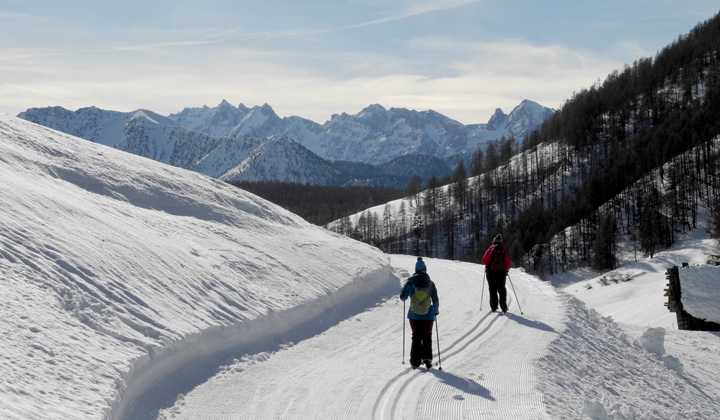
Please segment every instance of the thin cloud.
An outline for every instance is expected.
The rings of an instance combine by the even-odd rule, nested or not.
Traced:
[[[444,10],[452,9],[481,1],[482,0],[452,0],[441,2],[424,2],[417,4],[413,4],[401,11],[386,17],[370,20],[358,23],[323,29],[303,30],[270,31],[262,33],[245,34],[247,36],[263,36],[269,38],[278,38],[324,34],[361,28],[393,22],[406,19],[427,13]]]
[[[21,90],[38,96],[39,97],[43,97],[50,98],[58,100],[65,102],[75,102],[75,101],[66,97],[55,95],[49,93],[46,87],[34,89],[19,85],[7,82],[0,82],[0,84],[4,85],[17,90]]]
[[[0,56],[0,61],[7,61],[27,59],[37,58],[44,57],[54,57],[63,55],[62,53],[56,52],[39,53],[37,52],[24,51],[16,53]]]
[[[436,11],[453,9],[481,1],[482,0],[452,0],[450,1],[430,1],[417,3],[413,3],[407,10],[407,14],[401,18],[411,17],[422,14]]]
[[[184,41],[182,42],[170,42],[150,44],[143,45],[127,46],[120,46],[111,48],[111,49],[123,51],[142,51],[159,49],[179,47],[192,46],[212,44],[218,41]]]
[[[406,9],[395,15],[356,24],[349,25],[335,29],[337,30],[342,30],[359,28],[401,20],[432,12],[452,9],[470,4],[479,2],[481,0],[453,0],[441,2],[435,1],[430,1],[412,4]]]
[[[34,15],[22,13],[17,13],[4,11],[0,11],[0,20],[5,20],[20,21],[33,22],[35,23],[45,21],[45,19],[39,17]]]

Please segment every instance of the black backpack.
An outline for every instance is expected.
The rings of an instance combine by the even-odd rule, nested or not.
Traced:
[[[489,269],[495,271],[508,271],[507,266],[505,261],[505,257],[506,253],[504,249],[501,245],[497,244],[493,245],[493,249],[491,251],[491,256],[490,261],[488,265]]]

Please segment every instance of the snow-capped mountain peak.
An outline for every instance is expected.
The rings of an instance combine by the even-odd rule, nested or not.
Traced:
[[[503,128],[507,125],[508,117],[500,108],[496,108],[494,113],[489,120],[487,124],[487,128],[491,130],[498,130]]]
[[[150,117],[146,112],[142,110],[138,110],[130,117],[129,122],[130,122],[137,119],[144,119],[154,124],[159,124],[158,121]]]
[[[507,125],[510,132],[517,133],[516,136],[522,138],[530,131],[526,128],[530,126],[538,126],[537,122],[541,123],[551,115],[553,111],[540,105],[535,102],[528,100],[523,100],[520,104],[513,109],[508,116],[507,121]]]

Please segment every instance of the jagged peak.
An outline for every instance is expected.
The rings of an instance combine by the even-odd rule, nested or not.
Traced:
[[[270,116],[276,116],[277,118],[277,115],[269,104],[265,103],[260,109],[263,114],[263,115]]]
[[[160,124],[155,119],[151,118],[145,110],[138,110],[133,113],[133,114],[129,120],[130,121],[145,120],[152,123],[156,124]]]
[[[554,110],[543,106],[536,102],[527,99],[522,101],[519,105],[515,107],[509,115],[509,120],[513,121],[519,118],[525,118],[539,123],[545,119],[554,112]]]
[[[512,110],[510,114],[512,114],[518,112],[522,110],[529,109],[534,110],[538,109],[542,109],[546,108],[542,106],[536,102],[526,99],[525,99]]]
[[[338,114],[336,113],[331,115],[331,117],[330,121],[333,121],[342,118],[346,118],[350,115],[345,112],[344,112],[340,114]]]
[[[507,122],[508,116],[503,112],[501,108],[496,108],[494,113],[488,122],[488,128],[494,129],[499,128]]]

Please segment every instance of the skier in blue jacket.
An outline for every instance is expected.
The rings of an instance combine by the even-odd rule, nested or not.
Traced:
[[[435,318],[439,313],[439,301],[436,287],[427,273],[427,269],[422,257],[418,257],[415,267],[415,272],[404,285],[400,294],[400,300],[406,301],[409,297],[411,301],[407,316],[412,332],[410,359],[410,363],[413,369],[423,364],[429,369],[432,365],[432,329]]]

